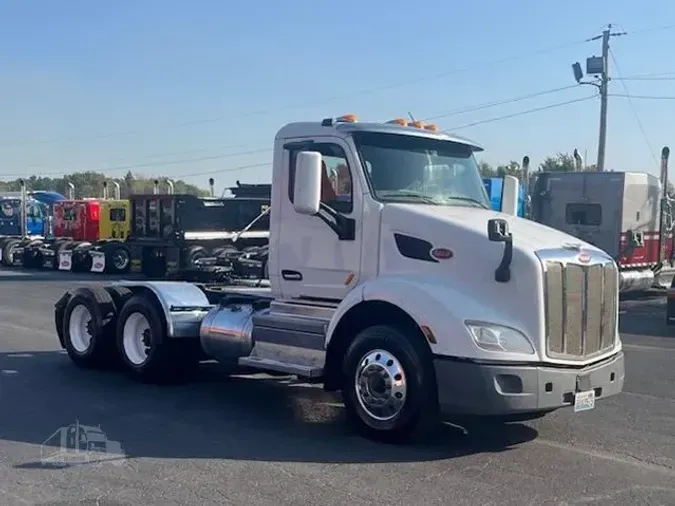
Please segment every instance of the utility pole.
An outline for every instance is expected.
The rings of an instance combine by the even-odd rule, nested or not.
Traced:
[[[600,97],[601,101],[600,112],[600,122],[599,137],[597,159],[597,171],[604,171],[607,128],[608,82],[609,84],[609,63],[608,59],[609,53],[609,44],[611,25],[607,29],[603,31],[602,38],[602,51],[603,71],[600,78]]]
[[[609,74],[609,42],[611,37],[626,35],[626,32],[611,32],[612,25],[610,23],[605,31],[600,35],[587,39],[587,42],[601,40],[602,44],[601,57],[592,56],[586,59],[586,75],[594,75],[597,82],[582,82],[583,73],[578,62],[573,65],[573,69],[575,78],[579,84],[586,84],[595,86],[599,89],[601,102],[600,113],[600,122],[596,170],[600,172],[604,171],[606,146],[607,128],[608,94],[608,87],[610,79]]]

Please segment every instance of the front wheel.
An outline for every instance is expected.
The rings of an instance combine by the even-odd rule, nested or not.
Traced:
[[[433,366],[430,350],[424,341],[412,330],[396,326],[379,325],[365,329],[358,334],[347,351],[343,364],[343,382],[342,395],[350,420],[362,434],[371,439],[395,443],[411,439],[419,434],[430,434],[430,430],[438,423],[438,404]]]

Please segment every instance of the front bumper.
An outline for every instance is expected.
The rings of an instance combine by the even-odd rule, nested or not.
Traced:
[[[434,362],[441,410],[444,415],[479,416],[498,416],[521,415],[549,411],[573,405],[575,392],[595,390],[595,399],[603,399],[622,392],[625,376],[623,351],[599,362],[580,369],[537,365],[498,365],[457,360],[445,357],[435,357]]]

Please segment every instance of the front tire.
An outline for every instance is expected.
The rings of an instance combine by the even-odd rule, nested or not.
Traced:
[[[414,330],[396,326],[378,325],[362,330],[347,349],[343,364],[343,383],[342,394],[349,419],[359,432],[370,439],[391,443],[397,443],[413,439],[422,434],[429,435],[434,426],[438,425],[438,404],[434,370],[429,348]]]
[[[184,379],[196,370],[198,363],[198,356],[186,345],[166,337],[166,325],[163,316],[153,302],[143,295],[135,295],[126,302],[119,316],[117,328],[117,345],[128,374],[136,381],[159,384],[173,383]]]

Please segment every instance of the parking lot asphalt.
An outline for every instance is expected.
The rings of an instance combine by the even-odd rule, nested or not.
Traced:
[[[58,344],[53,323],[53,303],[67,289],[99,277],[0,271],[0,505],[17,505],[305,505],[413,504],[418,505],[554,505],[577,504],[618,505],[675,505],[675,331],[665,327],[663,297],[659,294],[622,301],[620,322],[626,357],[627,378],[623,394],[597,403],[594,411],[576,414],[566,408],[535,422],[510,425],[488,434],[447,427],[435,442],[409,446],[385,446],[354,436],[343,422],[343,407],[318,387],[267,376],[227,377],[215,366],[207,363],[192,384],[164,387],[134,384],[119,373],[82,371],[73,366]],[[108,461],[74,461],[66,467],[53,467],[60,440],[75,433],[60,428],[79,425],[87,434],[98,434],[121,445]]]

